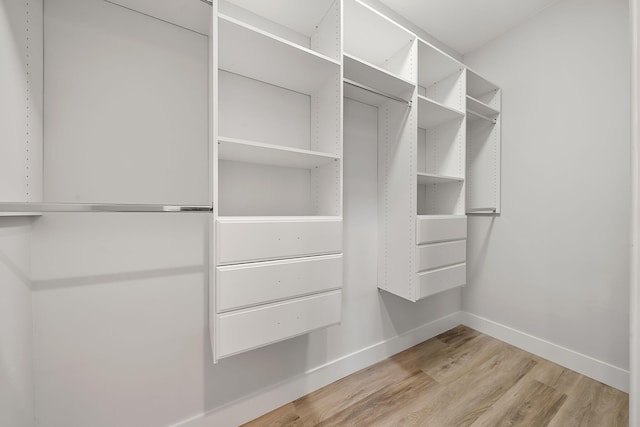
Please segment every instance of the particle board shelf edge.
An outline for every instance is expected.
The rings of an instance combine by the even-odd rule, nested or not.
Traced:
[[[241,162],[306,169],[312,169],[340,159],[340,157],[332,154],[277,145],[226,137],[218,137],[219,159]]]
[[[463,182],[465,178],[434,174],[422,173],[418,173],[417,178],[418,184],[424,185],[425,184],[431,184],[452,183],[456,183]]]
[[[222,14],[218,14],[219,30],[219,69],[267,83],[306,94],[314,93],[318,89],[333,75],[337,75],[341,67],[341,63],[329,57]],[[296,68],[290,65],[297,64]]]

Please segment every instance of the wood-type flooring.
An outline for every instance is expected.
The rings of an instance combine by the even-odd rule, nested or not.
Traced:
[[[511,426],[534,427],[628,427],[628,395],[613,388],[464,326],[459,326],[381,362],[353,374],[279,408],[245,425],[246,427],[307,426],[359,426],[491,427]]]

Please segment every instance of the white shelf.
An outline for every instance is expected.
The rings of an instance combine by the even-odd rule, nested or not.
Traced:
[[[467,110],[484,116],[494,116],[500,114],[499,111],[491,107],[485,103],[467,94]]]
[[[419,39],[418,48],[418,84],[423,87],[428,87],[465,68],[463,64],[453,58],[440,50]]]
[[[424,129],[428,129],[436,127],[446,122],[457,119],[463,118],[465,114],[462,112],[420,95],[418,95],[418,126]]]
[[[357,0],[345,0],[343,4],[344,16],[344,51],[356,57],[361,58],[372,64],[382,67],[387,64],[405,49],[415,40],[415,36],[393,21],[370,7]]]
[[[473,97],[478,98],[489,93],[494,92],[499,90],[498,86],[490,82],[475,72],[467,68],[467,93]]]
[[[464,181],[464,178],[458,177],[440,175],[436,174],[422,173],[417,173],[417,178],[418,184],[422,185],[429,184],[455,183]]]
[[[343,57],[344,69],[344,78],[352,80],[379,91],[399,98],[408,101],[410,100],[415,89],[416,85],[410,81],[381,68],[356,57],[345,53]]]
[[[219,29],[219,68],[223,70],[305,94],[312,94],[331,78],[339,75],[340,63],[328,57],[256,28],[219,13],[218,17]]]
[[[219,159],[241,162],[307,169],[312,169],[323,165],[333,161],[339,160],[339,157],[331,154],[295,148],[238,139],[225,137],[218,137],[218,155]]]

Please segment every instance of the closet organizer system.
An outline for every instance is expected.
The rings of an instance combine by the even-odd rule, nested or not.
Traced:
[[[343,96],[378,107],[379,270],[378,287],[413,302],[466,283],[466,214],[495,214],[500,212],[500,89],[419,37],[358,0],[265,0],[204,1],[112,0],[108,2],[209,36],[210,74],[210,206],[41,203],[43,143],[35,137],[43,126],[29,111],[42,110],[42,29],[35,24],[42,15],[42,3],[22,2],[27,20],[20,23],[28,36],[16,41],[19,61],[9,68],[16,99],[27,100],[27,112],[20,111],[14,120],[27,129],[26,138],[13,134],[3,138],[3,151],[21,167],[5,170],[4,178],[21,185],[3,188],[5,202],[0,204],[3,215],[38,215],[49,212],[211,212],[210,328],[214,359],[223,358],[341,322],[342,265],[342,140]]]

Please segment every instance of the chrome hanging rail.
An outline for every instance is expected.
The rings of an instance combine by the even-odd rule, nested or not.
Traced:
[[[34,213],[84,213],[91,212],[96,213],[100,212],[107,213],[208,213],[213,212],[212,206],[208,205],[173,205],[151,204],[135,204],[69,203],[26,202],[25,202],[0,202],[0,213],[21,213],[25,212]]]

